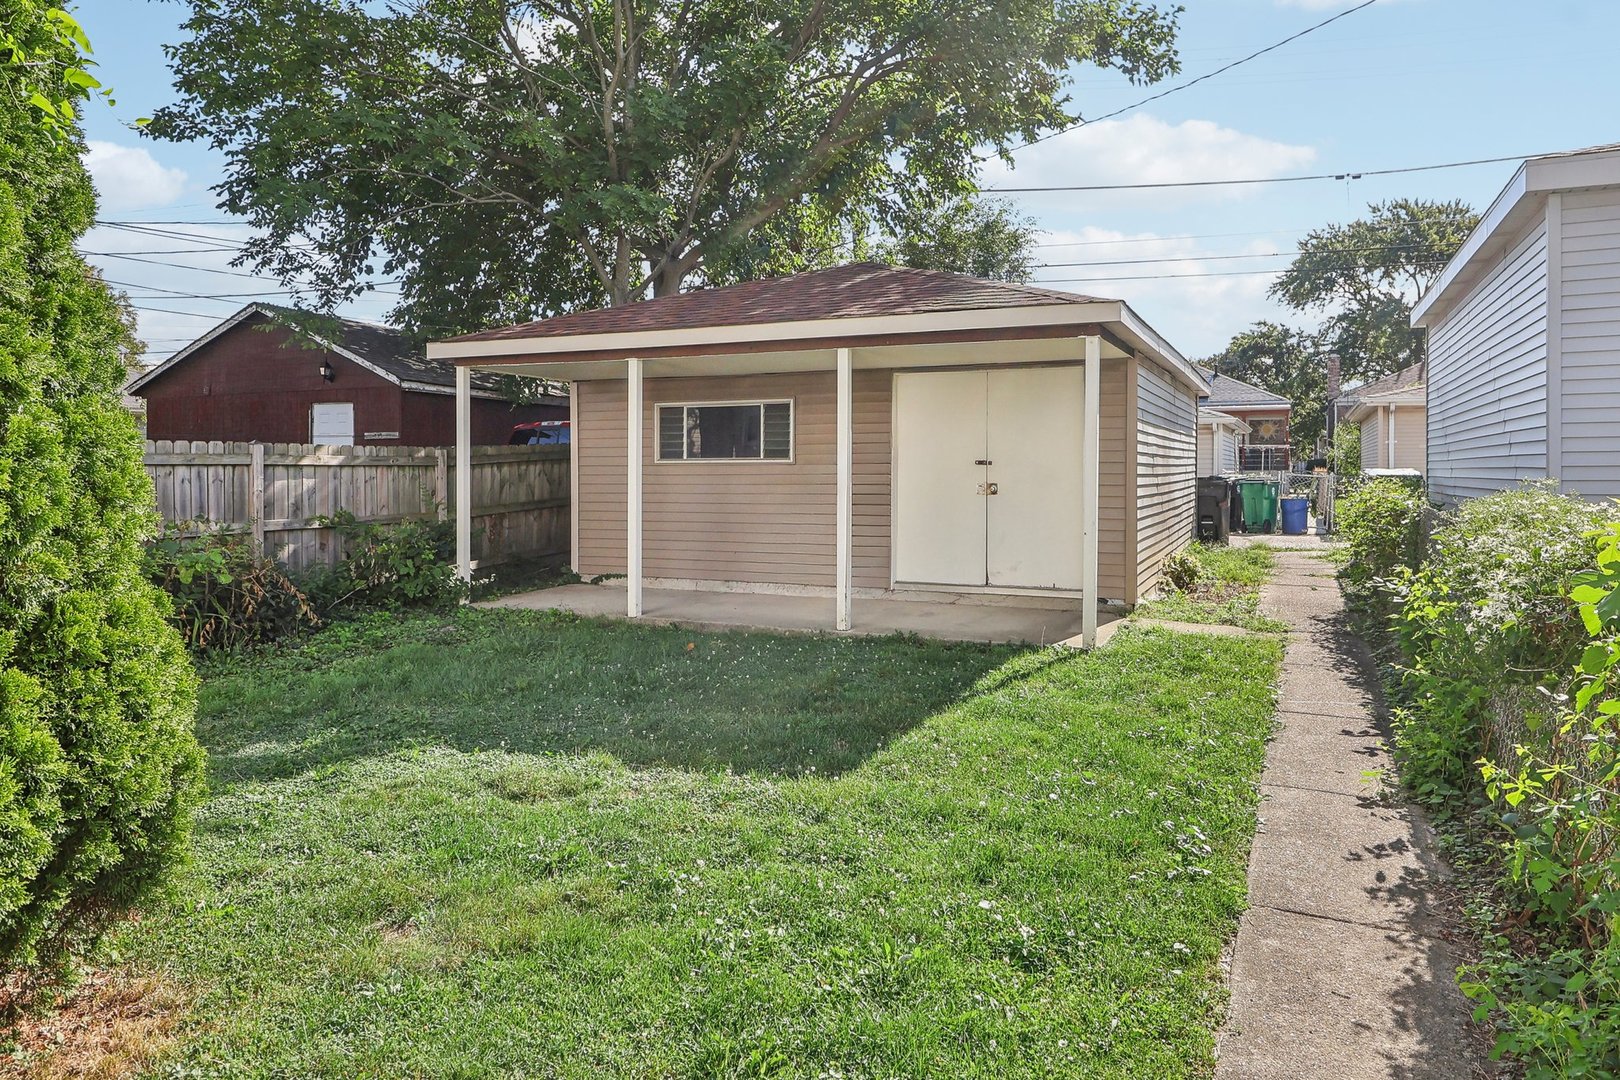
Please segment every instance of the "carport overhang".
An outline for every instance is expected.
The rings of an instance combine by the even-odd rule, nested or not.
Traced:
[[[480,370],[569,381],[620,380],[627,382],[627,616],[642,615],[642,427],[644,379],[652,378],[832,371],[836,373],[836,512],[835,629],[851,630],[853,406],[852,372],[858,370],[1080,362],[1085,380],[1082,450],[1082,593],[1086,615],[1082,640],[1089,648],[1097,639],[1100,450],[1099,431],[1100,368],[1103,360],[1153,359],[1199,394],[1206,388],[1199,371],[1121,301],[1086,301],[904,314],[576,334],[520,333],[429,343],[428,357],[457,365],[456,525],[458,570],[465,579],[471,577],[471,371]],[[578,464],[576,455],[572,471],[577,506]]]

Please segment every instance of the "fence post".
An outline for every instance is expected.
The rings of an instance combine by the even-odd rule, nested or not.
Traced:
[[[447,520],[449,499],[448,474],[448,450],[439,446],[435,451],[434,497],[437,508],[437,517],[440,522]]]
[[[250,506],[253,549],[258,556],[264,555],[265,526],[265,452],[263,443],[255,441],[250,444]]]

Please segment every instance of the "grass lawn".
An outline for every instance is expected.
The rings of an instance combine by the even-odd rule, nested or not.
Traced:
[[[1260,632],[1285,632],[1287,624],[1259,612],[1259,591],[1276,563],[1273,549],[1265,545],[1236,546],[1199,543],[1191,549],[1201,568],[1200,580],[1188,591],[1166,589],[1164,595],[1139,606],[1135,613],[1141,617],[1193,623],[1233,625]]]
[[[180,989],[191,1008],[153,1075],[697,1077],[1165,1077],[1209,1075],[1223,996],[1218,960],[1240,910],[1281,647],[1274,641],[1128,630],[1098,654],[883,640],[694,633],[533,613],[466,610],[454,615],[334,627],[307,644],[206,670],[199,729],[211,756],[212,796],[199,817],[195,861],[166,901],[108,942],[109,956]]]

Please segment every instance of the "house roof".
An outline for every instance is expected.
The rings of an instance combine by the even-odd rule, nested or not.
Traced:
[[[1101,338],[1104,357],[1143,356],[1166,366],[1179,381],[1202,391],[1204,384],[1193,365],[1124,302],[944,272],[895,267],[867,262],[682,293],[607,309],[579,312],[429,343],[428,356],[475,368],[495,368],[580,380],[625,378],[632,359],[652,364],[649,374],[684,375],[802,371],[831,366],[838,349],[858,350],[857,366],[904,361],[906,351],[920,347],[941,350],[931,356],[912,353],[914,359],[938,361],[947,354],[958,361],[973,349],[985,360],[985,341],[1017,344],[990,357],[1005,363],[1014,352],[1032,361],[1070,359],[1081,338]]]
[[[1198,420],[1200,425],[1207,424],[1212,426],[1225,425],[1233,427],[1241,433],[1246,434],[1252,430],[1248,422],[1237,416],[1222,411],[1200,406],[1198,410]]]
[[[1482,217],[1478,225],[1412,309],[1412,326],[1432,326],[1444,319],[1503,256],[1504,246],[1544,216],[1547,196],[1555,192],[1620,187],[1620,143],[1612,143],[1525,159]]]
[[[1291,409],[1291,403],[1288,398],[1205,368],[1199,367],[1200,371],[1209,387],[1206,398],[1201,404],[1206,408],[1220,410],[1232,408],[1246,409],[1265,408],[1278,408]]]
[[[1348,394],[1358,401],[1424,388],[1426,381],[1426,363],[1420,362],[1401,369],[1390,375],[1356,388]]]
[[[945,272],[891,266],[872,262],[858,262],[786,276],[691,291],[611,308],[575,312],[543,320],[477,332],[447,340],[460,342],[753,325],[772,323],[1020,307],[1036,304],[1083,304],[1113,301],[1032,286],[993,281]]]
[[[456,365],[427,357],[423,345],[404,332],[391,327],[342,317],[321,316],[299,309],[267,303],[251,303],[157,365],[130,382],[128,389],[135,394],[205,345],[256,315],[290,328],[336,329],[333,334],[309,333],[309,337],[324,348],[409,391],[454,394]],[[485,397],[502,397],[499,373],[474,371],[471,377],[475,394]],[[548,394],[564,394],[558,387],[548,387]]]

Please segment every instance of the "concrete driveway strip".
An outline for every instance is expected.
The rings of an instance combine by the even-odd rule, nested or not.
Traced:
[[[1422,814],[1380,791],[1376,771],[1390,766],[1374,669],[1364,648],[1345,625],[1342,599],[1327,563],[1298,551],[1279,551],[1277,572],[1262,592],[1262,608],[1291,626],[1280,689],[1279,731],[1270,745],[1262,781],[1261,826],[1251,853],[1248,909],[1242,919],[1231,959],[1229,1015],[1218,1042],[1220,1080],[1375,1080],[1456,1080],[1493,1075],[1483,1040],[1470,1023],[1471,1007],[1455,985],[1456,954],[1444,937],[1431,892],[1446,873]]]

